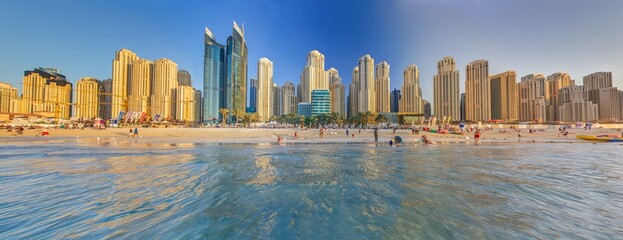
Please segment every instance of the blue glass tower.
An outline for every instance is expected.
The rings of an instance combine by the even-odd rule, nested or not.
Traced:
[[[247,64],[248,52],[246,43],[244,37],[244,30],[238,27],[238,25],[234,22],[234,27],[232,35],[227,40],[225,60],[226,68],[226,78],[224,100],[224,105],[223,107],[228,109],[230,118],[231,118],[233,111],[239,111],[246,112],[246,92],[247,70]]]
[[[312,116],[317,116],[321,114],[327,114],[331,113],[331,92],[328,90],[315,89],[317,90],[312,90],[311,96],[312,100],[311,104],[312,106]]]
[[[203,123],[213,123],[219,120],[219,110],[223,105],[225,80],[225,63],[224,65],[225,56],[224,58],[225,46],[217,43],[213,35],[207,27],[206,27],[204,41],[205,46],[204,59],[204,80],[203,95],[204,93],[203,102]]]

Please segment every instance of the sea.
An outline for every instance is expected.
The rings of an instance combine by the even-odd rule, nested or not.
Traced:
[[[614,239],[623,237],[623,145],[616,143],[435,144],[429,145],[409,143],[394,148],[384,144],[293,144],[283,145],[259,143],[231,144],[112,142],[51,141],[47,142],[8,142],[0,144],[0,239]]]

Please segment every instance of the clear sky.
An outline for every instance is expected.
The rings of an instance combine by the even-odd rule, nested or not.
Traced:
[[[258,59],[265,56],[274,62],[274,82],[281,85],[287,80],[297,84],[308,52],[315,49],[325,54],[327,68],[335,66],[346,85],[352,82],[351,73],[359,57],[369,53],[377,62],[387,61],[391,68],[391,88],[400,88],[403,80],[402,70],[410,64],[418,64],[424,99],[432,100],[432,77],[436,72],[436,62],[446,56],[453,56],[457,62],[463,87],[465,65],[475,59],[489,59],[490,75],[511,69],[517,71],[518,78],[531,73],[549,74],[560,71],[567,72],[581,85],[583,76],[598,71],[613,71],[615,86],[623,88],[623,1],[616,0],[399,0],[341,1],[337,0],[291,1],[243,0],[180,1],[166,0],[137,1],[117,0],[84,1],[70,0],[40,1],[30,0],[8,0],[0,3],[0,81],[10,83],[19,88],[21,93],[23,71],[39,67],[57,67],[73,82],[88,76],[100,79],[110,78],[115,51],[124,48],[132,50],[141,57],[153,60],[165,57],[177,62],[180,68],[190,71],[195,88],[202,89],[203,63],[203,38],[204,26],[210,28],[220,43],[224,43],[232,31],[232,21],[244,24],[249,53],[248,78],[256,77]]]

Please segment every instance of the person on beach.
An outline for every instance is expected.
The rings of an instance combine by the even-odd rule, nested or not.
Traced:
[[[133,133],[135,137],[138,136],[138,128],[135,128],[134,131],[134,133]]]
[[[49,132],[47,128],[44,128],[41,133],[41,136],[49,136]]]
[[[280,143],[281,145],[282,139],[280,135],[279,134],[277,140],[279,145]]]
[[[518,137],[521,138],[522,137],[521,130],[518,130]]]
[[[374,138],[376,143],[378,143],[378,128],[375,128],[374,131]]]
[[[476,143],[478,143],[479,139],[481,135],[480,131],[481,130],[477,129],[474,134],[475,142]]]
[[[349,136],[349,129],[347,129],[346,132],[346,136]]]
[[[133,130],[131,129],[129,129],[129,133],[128,137],[133,137]]]
[[[294,136],[295,140],[296,139],[298,138],[298,134],[297,133],[299,132],[295,131]]]

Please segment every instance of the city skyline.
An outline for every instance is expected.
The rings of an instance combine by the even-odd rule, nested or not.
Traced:
[[[623,87],[623,46],[614,43],[623,42],[623,30],[609,27],[611,22],[622,22],[623,18],[614,13],[623,6],[621,2],[593,4],[587,1],[518,2],[470,1],[458,2],[417,0],[388,3],[370,2],[351,4],[344,2],[332,4],[330,9],[317,16],[309,12],[322,9],[323,3],[301,2],[279,2],[259,3],[247,1],[176,4],[156,1],[147,11],[140,10],[141,3],[99,2],[91,4],[60,2],[18,2],[4,8],[0,17],[8,24],[0,28],[6,37],[1,40],[0,48],[8,57],[0,59],[0,80],[20,89],[23,70],[39,67],[56,67],[74,84],[81,78],[111,79],[110,62],[114,51],[123,48],[131,49],[147,59],[168,58],[177,63],[194,76],[193,87],[202,90],[203,55],[202,33],[206,26],[213,31],[217,42],[224,43],[231,30],[231,23],[235,21],[245,25],[245,37],[250,48],[248,61],[253,62],[264,56],[270,58],[275,64],[274,82],[281,87],[286,81],[298,82],[305,55],[314,48],[326,56],[325,68],[333,67],[344,73],[349,73],[362,55],[369,54],[380,61],[386,61],[396,69],[402,69],[414,63],[419,67],[424,99],[433,100],[432,83],[436,62],[446,56],[453,56],[460,72],[461,92],[464,92],[465,73],[462,66],[476,59],[487,59],[490,63],[490,72],[496,73],[514,69],[520,77],[536,72],[547,75],[556,72],[567,72],[576,81],[589,74],[601,71],[613,71],[613,86]],[[122,8],[114,15],[121,19],[131,15],[139,20],[123,26],[117,18],[103,17],[98,9]],[[38,3],[31,17],[22,21],[12,21],[21,5]],[[62,10],[68,13],[53,19],[46,18],[47,28],[39,28],[44,10]],[[353,12],[370,15],[373,19],[367,26],[357,26]],[[390,89],[401,88],[402,71],[392,71]],[[162,11],[189,12],[175,20],[170,17],[159,18]],[[80,12],[89,12],[93,17],[80,18],[81,23],[71,28],[58,28],[52,26],[65,26],[83,16]],[[256,8],[271,13],[263,18],[252,16]],[[439,22],[430,15],[446,12],[449,18]],[[555,10],[565,13],[570,17],[560,19],[549,13]],[[494,10],[508,9],[515,8],[513,13],[505,12],[502,19]],[[248,73],[257,73],[256,65],[249,64]],[[374,9],[387,10],[395,14],[387,16]],[[50,35],[42,45],[39,35]],[[352,82],[347,76],[342,82],[347,86]],[[285,30],[295,30],[290,34],[278,34]],[[245,8],[233,8],[238,4],[245,4]],[[584,34],[584,29],[591,29],[591,34]],[[247,82],[254,75],[247,74]],[[59,35],[46,34],[49,30]],[[215,14],[206,15],[206,9]],[[484,16],[478,12],[491,12]],[[337,19],[342,24],[333,24]],[[116,35],[124,36],[119,38],[111,38]],[[442,28],[449,31],[435,31]]]

